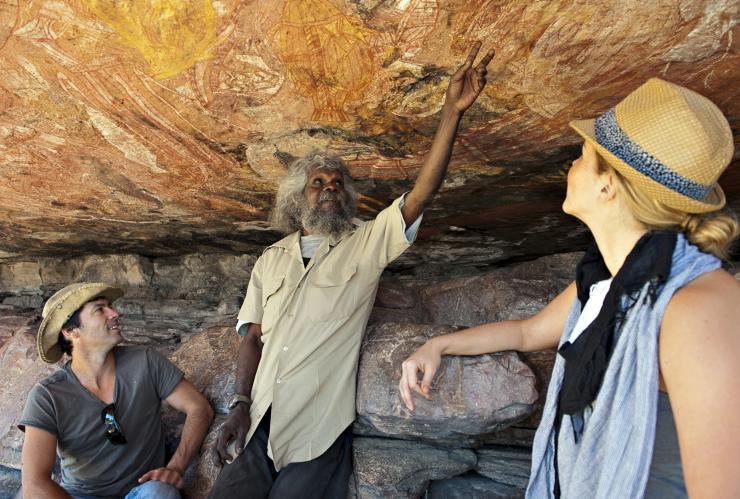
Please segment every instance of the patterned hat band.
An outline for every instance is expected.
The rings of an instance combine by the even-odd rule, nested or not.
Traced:
[[[672,170],[631,140],[627,134],[623,131],[617,122],[614,107],[596,119],[594,125],[597,142],[603,147],[637,171],[667,188],[698,201],[703,201],[712,190],[712,186],[707,186],[691,181]]]

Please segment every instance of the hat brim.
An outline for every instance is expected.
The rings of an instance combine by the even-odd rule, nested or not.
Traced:
[[[59,298],[57,304],[43,319],[39,327],[37,335],[37,346],[39,355],[44,362],[55,363],[62,357],[63,353],[58,343],[58,336],[62,327],[73,313],[87,302],[99,297],[103,297],[111,303],[124,295],[124,291],[120,288],[100,283],[90,283],[74,289]]]
[[[598,153],[604,160],[632,183],[637,188],[672,208],[689,213],[705,213],[715,211],[724,207],[726,201],[725,194],[717,182],[713,187],[710,192],[703,201],[699,201],[672,190],[644,175],[616,156],[598,143],[595,133],[595,119],[588,119],[584,120],[574,120],[568,124],[587,141],[594,146]]]

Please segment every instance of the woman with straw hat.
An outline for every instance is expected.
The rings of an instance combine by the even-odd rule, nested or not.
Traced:
[[[431,339],[404,361],[399,389],[405,405],[413,411],[412,391],[429,399],[431,383],[444,355],[471,355],[508,350],[530,351],[559,347],[541,421],[534,440],[528,497],[693,497],[740,497],[740,433],[737,429],[737,415],[740,411],[740,362],[740,284],[720,267],[738,230],[737,219],[730,212],[720,212],[726,200],[717,180],[733,158],[733,136],[726,119],[712,102],[689,89],[655,78],[644,83],[613,108],[596,119],[570,123],[585,140],[581,155],[570,168],[563,210],[587,224],[595,240],[578,265],[574,282],[539,313],[527,320],[488,324]]]

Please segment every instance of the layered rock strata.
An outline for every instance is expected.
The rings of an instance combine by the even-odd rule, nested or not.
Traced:
[[[600,114],[650,77],[658,76],[687,86],[710,97],[730,119],[737,142],[740,15],[736,0],[555,0],[544,2],[469,0],[242,0],[149,2],[76,0],[63,2],[4,2],[0,8],[0,143],[3,153],[0,187],[0,258],[78,255],[100,253],[139,253],[159,256],[218,251],[259,253],[261,247],[276,236],[266,222],[277,182],[292,159],[316,148],[343,156],[360,185],[362,217],[370,217],[410,186],[429,150],[448,79],[477,39],[498,52],[489,67],[488,86],[462,122],[449,174],[436,203],[426,214],[425,238],[399,264],[418,267],[431,252],[436,262],[482,264],[571,250],[585,238],[574,221],[560,212],[564,191],[562,167],[577,156],[579,137],[568,128],[567,121]],[[740,172],[736,167],[723,180],[731,204],[739,208]]]
[[[538,310],[571,280],[578,254],[548,256],[475,275],[446,279],[387,275],[382,279],[369,329],[364,340],[359,364],[355,458],[357,464],[351,490],[356,497],[520,497],[529,473],[529,449],[555,353],[541,352],[524,355],[509,353],[463,358],[446,358],[434,384],[431,402],[416,397],[418,408],[413,414],[402,407],[397,391],[401,360],[426,338],[484,321],[523,317]],[[235,353],[238,341],[232,327],[253,259],[223,255],[189,255],[179,260],[164,260],[128,255],[27,263],[0,266],[2,281],[0,316],[0,472],[7,495],[17,484],[22,434],[14,427],[32,384],[57,367],[44,364],[37,358],[34,335],[40,319],[40,308],[19,308],[25,296],[40,304],[67,280],[104,279],[127,288],[128,293],[119,303],[126,336],[159,349],[173,360],[206,396],[218,413],[200,455],[187,472],[187,497],[204,498],[220,468],[212,453],[216,433],[227,416],[226,402],[235,381]],[[169,409],[164,412],[169,444],[175,446],[183,418]],[[174,333],[163,334],[169,326]],[[732,270],[739,280],[740,271]]]

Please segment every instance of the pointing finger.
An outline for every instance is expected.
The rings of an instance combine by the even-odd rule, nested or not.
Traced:
[[[478,67],[482,67],[485,68],[490,63],[493,58],[495,54],[495,49],[490,49],[487,53],[481,60],[479,63]]]
[[[473,63],[482,45],[481,41],[477,41],[473,46],[464,64],[464,66],[468,67],[472,66]]]

